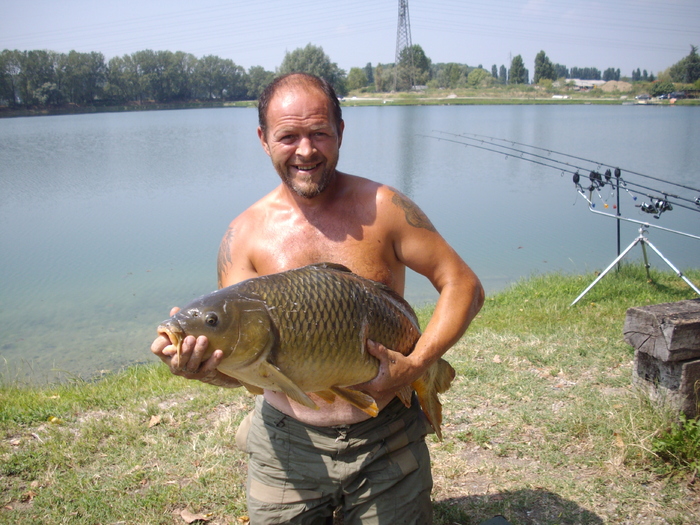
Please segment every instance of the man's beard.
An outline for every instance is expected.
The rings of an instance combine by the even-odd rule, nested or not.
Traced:
[[[320,180],[316,183],[299,183],[295,181],[286,173],[282,176],[283,182],[289,189],[302,198],[311,199],[321,194],[331,183],[335,178],[336,174],[335,167],[329,168],[328,166],[323,172]]]

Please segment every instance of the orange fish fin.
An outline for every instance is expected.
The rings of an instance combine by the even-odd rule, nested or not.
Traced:
[[[262,377],[269,378],[278,388],[272,390],[278,390],[286,394],[289,398],[302,405],[313,409],[318,410],[318,407],[311,398],[299,388],[300,387],[280,370],[269,362],[265,361],[259,366],[259,372]]]
[[[413,388],[415,389],[421,406],[427,418],[434,430],[439,440],[442,440],[441,426],[442,418],[442,406],[438,397],[438,393],[442,393],[448,390],[456,373],[452,366],[446,360],[440,359],[431,366],[421,377],[412,384]]]
[[[401,388],[396,394],[397,396],[407,408],[410,408],[412,401],[413,387],[408,385]]]
[[[335,401],[336,395],[330,390],[324,390],[320,391],[317,391],[313,393],[315,394],[326,402],[328,403],[332,403]]]
[[[242,380],[237,379],[241,384],[244,387],[252,394],[257,395],[261,395],[265,392],[264,391],[263,389],[257,386],[241,381]]]
[[[374,398],[360,391],[336,386],[334,386],[329,389],[339,397],[344,400],[362,410],[369,415],[373,417],[376,417],[379,411]]]

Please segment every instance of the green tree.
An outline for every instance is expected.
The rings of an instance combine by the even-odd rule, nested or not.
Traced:
[[[347,89],[350,91],[363,88],[367,86],[368,82],[367,76],[364,69],[355,67],[353,67],[349,71],[347,79]]]
[[[498,78],[500,83],[504,85],[508,83],[508,78],[506,66],[502,64],[499,69],[499,74]]]
[[[138,66],[132,55],[125,55],[122,57],[114,57],[108,62],[106,70],[106,81],[103,92],[106,99],[115,103],[121,103],[135,101],[141,101],[143,97],[139,82],[139,74]]]
[[[482,68],[474,68],[469,74],[467,78],[467,82],[470,87],[475,87],[486,86],[493,82],[493,77],[489,72]]]
[[[42,50],[30,51],[18,52],[17,56],[19,64],[18,85],[18,93],[21,103],[27,105],[34,105],[41,104],[40,95],[42,87],[46,84],[54,84],[58,85],[57,70],[57,54]]]
[[[240,100],[247,97],[250,89],[243,67],[238,66],[231,60],[212,55],[200,58],[194,69],[195,73],[197,92],[200,97],[212,100],[216,99],[223,100]]]
[[[331,61],[320,46],[315,46],[309,43],[305,48],[299,48],[291,52],[286,53],[279,70],[279,75],[295,72],[302,72],[316,75],[328,81],[334,88],[338,95],[343,95],[347,94],[345,83],[346,72],[339,68],[337,64]]]
[[[603,73],[603,80],[608,81],[614,81],[612,80],[619,81],[620,79],[620,69],[611,68],[607,68]]]
[[[508,76],[509,80],[509,84],[523,84],[527,83],[527,79],[528,75],[521,55],[516,55],[512,60],[511,65]]]
[[[439,63],[431,66],[431,86],[442,88],[456,89],[457,88],[466,87],[469,68],[465,64],[453,63]]]
[[[169,87],[168,100],[172,100],[183,101],[195,98],[195,72],[198,60],[194,55],[180,51],[177,51],[171,55],[165,74],[168,80]]]
[[[399,65],[399,72],[396,89],[400,91],[411,89],[411,77],[416,85],[426,85],[430,78],[431,62],[420,45],[415,44],[410,47],[405,48],[401,51]]]
[[[5,49],[0,55],[0,103],[5,103],[11,106],[17,105],[20,101],[19,89],[21,69],[20,52],[16,50],[13,51]]]
[[[391,90],[393,86],[393,75],[388,67],[379,63],[374,70],[375,88],[376,92],[387,92]]]
[[[62,104],[64,95],[55,83],[46,82],[34,91],[33,96],[37,99],[38,104],[46,106],[53,106]]]
[[[570,72],[572,78],[575,78],[583,80],[601,80],[601,72],[596,68],[591,67],[587,67],[583,68],[573,67]]]
[[[698,46],[691,45],[691,50],[688,56],[685,57],[677,63],[670,67],[670,72],[671,78],[674,82],[693,83],[700,79],[700,56],[698,56]]]
[[[60,86],[68,101],[80,105],[91,104],[97,98],[102,96],[106,80],[106,67],[102,53],[80,53],[73,50],[63,56],[61,62],[61,71]]]
[[[553,66],[556,79],[564,78],[564,79],[568,78],[569,74],[568,68],[564,65],[558,64],[554,64]]]
[[[141,50],[132,54],[132,58],[136,68],[137,75],[138,97],[139,100],[153,100],[160,101],[164,99],[165,95],[164,74],[165,66],[163,63],[165,56],[161,51],[157,54],[152,50]]]
[[[364,70],[367,78],[368,84],[374,84],[374,71],[371,62],[368,62],[365,67]]]
[[[656,83],[652,84],[649,93],[650,95],[655,97],[673,92],[675,88],[672,82],[666,81]]]
[[[257,100],[265,89],[265,87],[273,81],[275,76],[274,72],[267,71],[261,66],[253,66],[248,70],[247,81],[247,98],[250,100]]]
[[[555,80],[557,79],[554,67],[550,60],[542,49],[536,56],[533,82],[536,84],[543,79]]]

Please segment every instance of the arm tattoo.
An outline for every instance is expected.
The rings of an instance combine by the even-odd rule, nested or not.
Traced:
[[[230,227],[224,236],[220,246],[217,261],[218,287],[222,289],[224,275],[226,271],[232,263],[231,256],[231,245],[235,231]]]
[[[432,232],[436,232],[437,231],[428,218],[413,202],[403,195],[397,192],[392,196],[392,203],[403,210],[405,214],[406,221],[413,227],[426,229]]]

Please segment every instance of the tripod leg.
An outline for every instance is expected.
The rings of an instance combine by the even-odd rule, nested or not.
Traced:
[[[644,266],[646,271],[648,283],[652,283],[653,281],[650,274],[650,265],[648,261],[648,258],[646,248],[646,243],[648,242],[646,239],[642,238],[640,242],[642,249],[644,262]]]
[[[640,242],[644,242],[644,237],[640,235],[597,277],[570,305],[571,307],[575,304],[591,289],[631,250],[636,244]]]
[[[670,268],[675,272],[677,276],[684,280],[699,296],[700,294],[700,290],[685,276],[650,242],[648,240],[642,241],[644,246],[644,242],[649,245]]]

